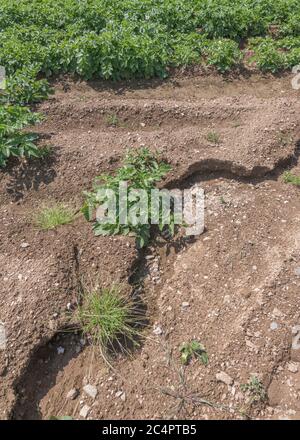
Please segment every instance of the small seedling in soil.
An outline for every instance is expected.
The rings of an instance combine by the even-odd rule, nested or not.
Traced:
[[[279,136],[279,144],[282,146],[287,146],[292,143],[292,138],[290,134],[288,133],[280,133]]]
[[[96,288],[91,291],[83,293],[82,303],[78,311],[79,319],[83,333],[92,340],[93,345],[100,347],[102,353],[106,353],[110,350],[113,351],[119,349],[124,353],[128,353],[129,349],[139,345],[138,340],[141,336],[139,328],[143,319],[137,303],[136,303],[128,296],[124,294],[121,287],[114,286],[110,288]]]
[[[208,356],[205,348],[202,344],[195,340],[194,341],[186,343],[184,343],[180,349],[181,357],[181,361],[183,365],[188,365],[192,358],[194,357],[200,360],[204,365],[208,365]]]
[[[74,220],[74,213],[67,207],[61,204],[56,205],[42,208],[35,216],[35,223],[39,229],[44,230],[48,230],[53,229],[59,226],[69,224]]]
[[[120,121],[117,115],[115,114],[111,114],[106,117],[106,122],[107,126],[112,127],[118,127],[116,126],[120,125]]]
[[[219,134],[213,131],[207,134],[207,140],[212,143],[217,144],[221,143],[220,142],[220,138]]]
[[[241,390],[246,393],[250,394],[250,401],[251,403],[255,403],[262,402],[266,400],[267,396],[265,389],[261,381],[256,376],[252,376],[247,384],[242,384],[241,386]]]
[[[284,183],[288,183],[292,184],[296,186],[300,186],[300,176],[297,176],[287,171],[287,172],[284,173],[283,178]]]

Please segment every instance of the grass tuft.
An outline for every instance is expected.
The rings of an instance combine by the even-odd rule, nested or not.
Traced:
[[[288,183],[292,184],[296,186],[300,186],[300,176],[297,176],[293,174],[290,172],[286,171],[283,175],[283,179],[284,183]]]
[[[42,207],[35,217],[35,223],[39,229],[44,230],[50,230],[62,225],[64,225],[72,223],[74,219],[74,214],[71,209],[62,204],[58,204],[50,207]]]
[[[220,142],[220,137],[218,133],[214,131],[212,131],[207,134],[207,140],[212,143],[217,144],[221,143]]]
[[[123,293],[121,287],[113,286],[109,288],[95,288],[94,290],[84,293],[82,304],[79,308],[79,319],[83,333],[87,336],[91,338],[94,345],[99,347],[105,353],[119,349],[123,352],[128,353],[132,348],[139,346],[138,339],[141,337],[139,329],[143,320],[142,315],[137,303],[128,296]]]

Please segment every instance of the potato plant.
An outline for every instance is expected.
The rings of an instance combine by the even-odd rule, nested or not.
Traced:
[[[6,93],[0,96],[0,104],[29,105],[47,98],[51,91],[46,80],[50,76],[61,74],[78,75],[85,79],[99,78],[116,80],[134,78],[167,77],[170,67],[198,64],[207,65],[224,73],[248,63],[263,71],[278,72],[292,67],[300,63],[300,0],[123,0],[2,0],[0,6],[0,66],[4,66],[8,76]],[[15,145],[22,145],[20,153],[32,151],[32,145],[14,138],[9,155],[18,154]],[[2,166],[8,157],[7,142],[10,135],[1,133]],[[250,48],[254,56],[243,56]]]

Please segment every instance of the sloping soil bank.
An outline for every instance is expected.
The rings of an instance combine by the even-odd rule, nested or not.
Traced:
[[[300,314],[299,308],[300,260],[299,189],[283,183],[281,175],[288,166],[298,173],[299,112],[300,108],[299,93],[292,89],[289,77],[236,79],[231,81],[212,76],[208,78],[173,79],[164,83],[151,82],[110,85],[61,82],[57,84],[55,96],[40,107],[48,118],[38,129],[44,142],[53,145],[53,154],[45,162],[15,163],[0,174],[1,239],[0,248],[0,319],[1,331],[0,360],[0,418],[27,419],[66,415],[87,418],[300,418],[300,353],[297,343]],[[206,232],[193,240],[184,238],[168,242],[160,238],[142,255],[136,251],[133,240],[121,237],[94,238],[90,226],[79,216],[73,224],[50,232],[38,231],[32,223],[32,213],[42,205],[54,201],[68,203],[77,210],[82,202],[82,191],[90,188],[95,175],[115,169],[128,148],[141,146],[160,150],[174,167],[164,186],[183,188],[199,184],[206,192]],[[121,281],[131,289],[138,278],[143,280],[142,299],[147,310],[149,325],[143,345],[131,358],[117,357],[113,362],[113,369],[103,361],[98,350],[83,341],[79,333],[67,331],[83,280],[104,286]],[[179,346],[193,339],[199,340],[207,349],[209,362],[206,367],[195,360],[184,369],[180,369]],[[243,392],[241,387],[253,375],[260,378],[269,399],[251,404],[251,395]],[[97,395],[93,398],[82,390],[87,383],[97,387]],[[67,395],[71,389],[79,390],[73,400]]]

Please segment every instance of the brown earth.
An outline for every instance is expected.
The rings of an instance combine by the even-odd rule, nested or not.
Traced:
[[[12,164],[0,174],[1,239],[0,248],[0,325],[6,330],[6,347],[0,346],[0,418],[28,419],[67,415],[77,418],[83,405],[91,407],[87,418],[296,418],[300,419],[300,350],[296,350],[300,321],[299,299],[300,273],[300,256],[299,189],[283,183],[282,172],[289,167],[298,174],[300,93],[293,90],[288,76],[281,78],[254,76],[229,80],[215,76],[134,83],[72,83],[66,80],[56,84],[56,94],[39,108],[46,114],[46,121],[38,128],[43,144],[52,144],[53,153],[47,160]],[[66,203],[78,210],[82,202],[82,191],[90,188],[95,175],[116,169],[127,148],[144,146],[160,150],[174,167],[164,186],[185,188],[200,184],[206,192],[205,233],[193,239],[178,238],[168,242],[159,237],[146,251],[150,259],[137,252],[132,238],[94,238],[90,225],[79,215],[73,224],[48,232],[39,231],[33,224],[32,217],[38,206],[55,201]],[[141,349],[128,358],[120,355],[108,367],[96,348],[83,341],[79,333],[67,329],[74,315],[82,281],[103,286],[120,281],[134,291],[133,280],[143,279],[142,300],[146,307],[149,323]],[[208,350],[209,362],[206,367],[195,360],[182,370],[179,360],[179,346],[192,339],[200,340]],[[252,374],[261,379],[269,399],[251,405],[251,394],[242,392],[240,385],[248,382]],[[95,399],[88,397],[82,389],[87,382],[97,387],[98,393]],[[72,388],[78,388],[79,396],[72,401],[65,397]],[[208,141],[210,132],[218,133],[219,143]],[[227,373],[225,384],[218,373]],[[152,333],[159,326],[161,334]],[[62,346],[64,354],[57,353]]]

